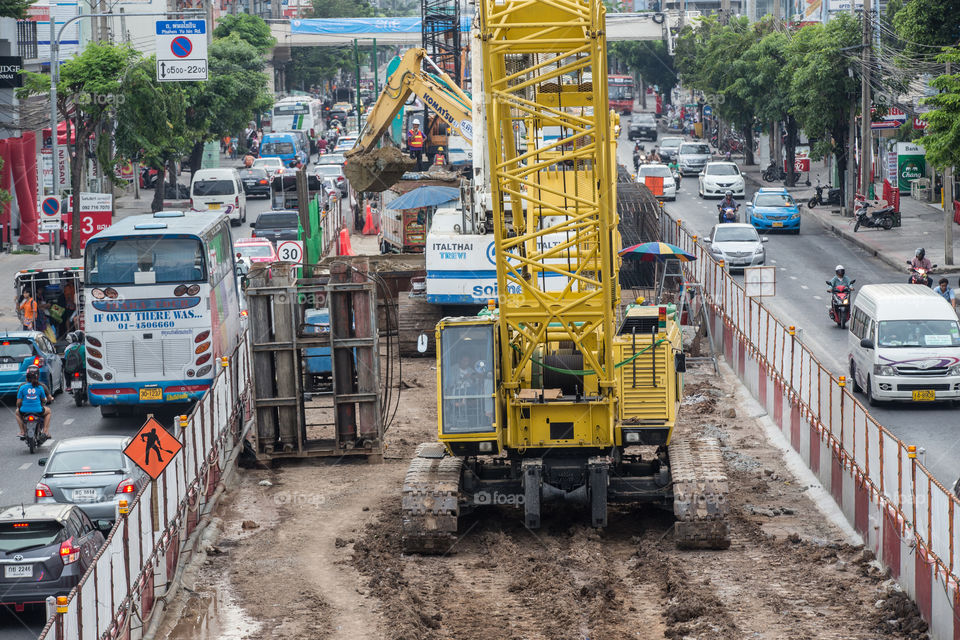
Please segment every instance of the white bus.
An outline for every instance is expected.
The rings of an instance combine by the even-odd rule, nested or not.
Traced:
[[[220,356],[232,353],[241,331],[241,318],[229,221],[226,216],[207,213],[170,211],[128,217],[92,237],[85,246],[84,287],[87,371],[90,405],[100,406],[103,416],[115,415],[120,407],[142,407],[193,402],[201,398],[216,374]]]
[[[309,136],[311,145],[310,154],[316,153],[316,141],[324,131],[322,102],[313,98],[303,97],[289,97],[276,102],[273,108],[271,127],[273,132],[296,131],[303,131]]]

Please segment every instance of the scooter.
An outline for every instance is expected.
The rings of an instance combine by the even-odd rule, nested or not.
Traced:
[[[850,299],[853,289],[852,285],[857,281],[851,279],[850,286],[844,285],[838,285],[827,291],[832,294],[831,305],[828,315],[841,329],[845,328],[850,316]],[[826,281],[826,285],[831,285],[831,281]]]
[[[81,369],[72,373],[69,377],[69,386],[67,390],[73,397],[76,406],[81,408],[88,399],[87,390],[87,383],[85,371]]]
[[[764,170],[761,175],[762,179],[767,182],[781,181],[786,180],[787,175],[784,169],[772,161]],[[799,172],[794,171],[793,173],[795,181],[800,179],[801,175]]]
[[[719,219],[719,223],[734,223],[738,222],[737,210],[739,209],[739,204],[736,207],[727,205],[720,208]]]
[[[638,169],[640,165],[646,163],[647,155],[645,151],[644,145],[637,143],[635,146],[633,153],[633,158],[635,169]]]
[[[24,439],[28,447],[31,454],[35,452],[41,441],[40,440],[43,436],[41,428],[42,428],[43,414],[30,413],[26,413],[21,416],[24,422],[25,434]]]
[[[907,265],[911,265],[910,273],[911,271],[911,276],[907,283],[912,284],[916,284],[925,285],[932,288],[932,280],[930,273],[939,265],[933,265],[929,270],[921,268],[916,268],[912,267],[912,263],[910,261],[906,261]]]
[[[856,220],[854,228],[854,232],[858,231],[860,227],[873,228],[881,228],[885,230],[890,230],[893,226],[893,207],[888,206],[869,212],[872,206],[869,202],[863,201],[855,205],[855,214]]]
[[[815,196],[811,197],[807,204],[808,208],[812,209],[818,205],[842,205],[842,199],[841,190],[838,188],[832,188],[829,184],[825,187],[821,185],[818,178],[818,182],[815,188],[816,192]],[[824,200],[824,190],[827,189],[827,196]]]

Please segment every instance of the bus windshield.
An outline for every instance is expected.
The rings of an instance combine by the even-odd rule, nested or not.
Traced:
[[[269,142],[262,145],[261,154],[278,155],[290,155],[294,154],[294,145],[289,142]]]
[[[164,237],[142,236],[122,239],[106,239],[89,242],[85,250],[85,268],[86,284],[93,286],[201,282],[207,279],[201,242],[198,238],[184,237]]]
[[[309,107],[305,104],[297,104],[293,105],[276,105],[274,108],[274,115],[284,115],[307,114],[309,113]]]

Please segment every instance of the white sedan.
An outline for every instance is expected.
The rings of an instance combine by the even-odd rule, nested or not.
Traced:
[[[744,178],[737,165],[732,162],[708,162],[699,176],[699,183],[698,194],[701,198],[712,197],[723,197],[728,190],[733,192],[734,197],[743,198],[745,194],[745,185]]]
[[[638,171],[636,179],[638,183],[645,184],[652,190],[658,199],[676,200],[677,186],[673,174],[670,169],[666,164],[658,163],[651,163],[649,164],[642,164],[638,167]],[[649,180],[646,178],[662,178],[662,193],[657,194],[655,189],[657,180]]]

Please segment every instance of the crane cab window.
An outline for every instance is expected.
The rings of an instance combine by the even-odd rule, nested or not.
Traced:
[[[494,398],[493,325],[452,326],[448,325],[442,331],[440,344],[441,354],[442,422],[444,434],[488,432],[494,430]]]

